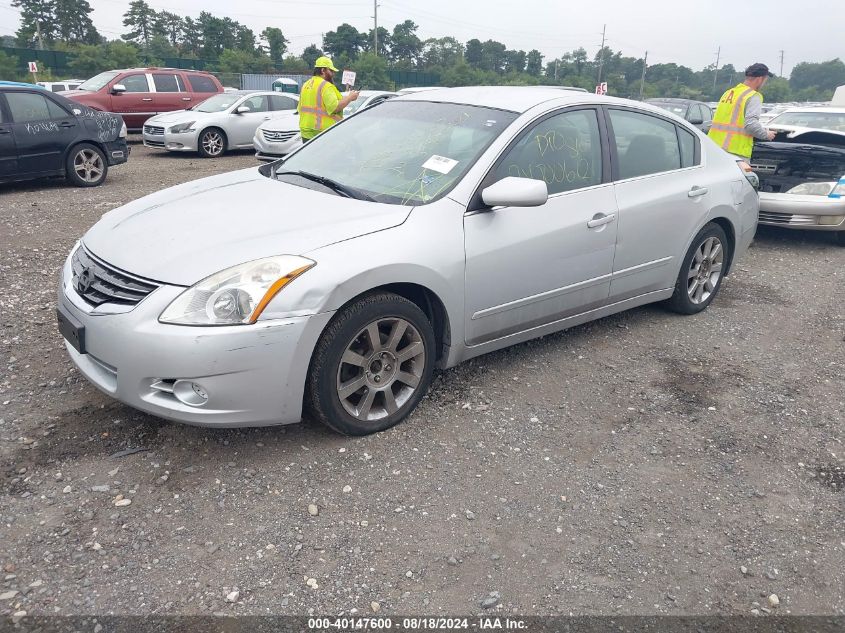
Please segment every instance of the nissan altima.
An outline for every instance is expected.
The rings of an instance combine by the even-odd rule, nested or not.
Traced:
[[[183,184],[143,198],[105,214],[71,251],[63,268],[58,295],[59,327],[73,362],[96,387],[123,402],[161,417],[197,425],[240,426],[294,423],[307,416],[346,434],[362,435],[386,429],[406,418],[425,395],[435,369],[446,369],[470,358],[656,300],[685,315],[702,311],[716,298],[723,280],[751,242],[757,225],[758,197],[736,161],[690,125],[654,107],[624,100],[545,88],[474,87],[434,90],[398,97],[342,121],[281,161]]]

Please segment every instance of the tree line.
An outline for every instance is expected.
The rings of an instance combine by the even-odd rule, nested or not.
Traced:
[[[122,19],[126,32],[112,40],[99,33],[90,16],[92,10],[87,0],[13,0],[11,4],[21,10],[21,24],[11,45],[66,51],[73,54],[69,70],[83,78],[104,70],[148,64],[159,65],[175,59],[199,61],[196,66],[223,73],[309,73],[316,58],[324,53],[332,57],[337,66],[357,70],[359,87],[374,88],[393,88],[387,70],[420,71],[439,75],[441,85],[514,85],[537,84],[570,85],[592,90],[599,81],[607,82],[610,94],[626,97],[679,97],[715,101],[725,89],[742,79],[741,73],[730,64],[715,68],[714,64],[699,70],[675,63],[649,64],[643,73],[645,60],[605,47],[591,56],[583,46],[554,59],[547,59],[537,50],[513,50],[500,41],[473,39],[463,42],[449,36],[422,40],[417,34],[418,25],[409,19],[392,27],[361,32],[347,22],[324,34],[321,43],[312,43],[299,55],[290,54],[288,41],[280,27],[266,27],[259,33],[233,19],[202,11],[196,16],[182,16],[166,10],[156,11],[144,0],[132,0]],[[767,101],[829,101],[836,86],[845,84],[845,64],[839,58],[819,63],[802,62],[793,67],[790,77],[773,77],[764,90]],[[0,78],[26,75],[18,64],[0,51]]]

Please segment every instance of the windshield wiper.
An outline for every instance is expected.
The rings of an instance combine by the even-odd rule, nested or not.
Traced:
[[[303,171],[295,170],[278,172],[274,173],[276,177],[283,175],[295,175],[320,184],[345,197],[362,200],[373,201],[373,198],[356,189],[349,187],[330,178]]]

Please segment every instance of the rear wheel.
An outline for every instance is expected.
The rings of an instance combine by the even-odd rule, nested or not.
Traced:
[[[683,314],[695,314],[707,308],[719,291],[728,261],[729,245],[724,230],[716,223],[707,223],[695,237],[682,264],[672,297],[667,302],[668,307],[674,311]]]
[[[70,184],[81,187],[91,187],[100,185],[105,180],[108,170],[107,160],[103,152],[93,144],[83,143],[72,148],[66,160],[66,178]]]
[[[431,323],[419,307],[406,299],[391,293],[378,293],[363,297],[343,309],[326,329],[316,347],[309,370],[305,405],[311,415],[336,431],[350,435],[364,435],[384,430],[397,424],[409,415],[426,392],[430,383],[435,359],[435,339]]]
[[[223,131],[217,128],[209,128],[202,131],[199,136],[198,143],[198,151],[200,155],[205,158],[215,158],[220,156],[225,152],[226,146],[226,137]]]

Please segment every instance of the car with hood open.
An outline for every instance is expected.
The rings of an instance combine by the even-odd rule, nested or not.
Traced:
[[[774,141],[755,142],[750,164],[759,179],[760,213],[759,223],[794,229],[833,232],[840,245],[845,245],[845,107],[793,108],[775,117],[767,127],[776,133]]]
[[[476,87],[435,90],[397,97],[342,120],[282,160],[170,187],[108,212],[72,248],[60,273],[57,314],[69,357],[89,381],[114,398],[155,415],[197,425],[240,426],[294,423],[305,415],[343,433],[361,435],[387,429],[407,417],[427,392],[435,368],[450,368],[468,359],[657,300],[683,315],[699,314],[716,298],[724,278],[751,243],[757,225],[758,197],[737,162],[691,125],[659,109],[633,101],[546,88]],[[711,320],[692,320],[689,327],[700,332]]]

